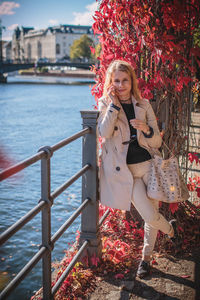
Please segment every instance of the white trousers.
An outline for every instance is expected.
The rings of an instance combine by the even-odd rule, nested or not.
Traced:
[[[159,201],[151,199],[147,197],[146,187],[148,179],[148,175],[150,171],[151,160],[140,163],[134,164],[129,164],[128,166],[133,176],[134,180],[133,192],[132,197],[132,202],[134,206],[137,210],[145,222],[144,229],[144,244],[142,252],[143,256],[151,256],[153,251],[157,235],[158,230],[162,231],[163,233],[168,234],[173,230],[172,227],[166,219],[159,212]]]

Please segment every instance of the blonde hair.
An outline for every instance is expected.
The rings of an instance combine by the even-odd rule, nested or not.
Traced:
[[[111,85],[113,72],[117,71],[116,70],[128,73],[131,78],[132,86],[131,92],[138,102],[139,101],[141,100],[141,95],[139,90],[136,76],[135,72],[133,68],[128,62],[121,60],[114,60],[109,66],[107,70],[106,75],[103,92],[104,97],[105,96],[107,96],[107,91],[110,85]]]

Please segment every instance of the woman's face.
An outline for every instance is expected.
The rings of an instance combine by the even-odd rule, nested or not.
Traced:
[[[131,94],[132,84],[130,75],[126,72],[117,70],[113,72],[112,77],[112,83],[116,90],[116,93],[120,100],[125,100],[128,98],[130,98]]]

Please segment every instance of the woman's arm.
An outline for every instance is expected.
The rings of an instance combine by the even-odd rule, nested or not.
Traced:
[[[155,148],[160,148],[161,144],[162,144],[162,140],[159,129],[157,123],[156,117],[152,108],[152,107],[148,101],[144,100],[143,104],[145,104],[146,116],[146,120],[134,119],[130,120],[130,124],[136,129],[140,131],[142,135],[141,137],[144,142],[150,147]]]
[[[147,120],[147,125],[149,126],[153,129],[153,133],[151,137],[146,137],[146,140],[150,148],[151,147],[156,148],[160,148],[162,144],[162,140],[158,126],[156,117],[152,107],[150,103],[148,103],[146,114]]]
[[[101,98],[99,101],[99,106],[100,114],[98,120],[98,131],[100,136],[102,137],[109,138],[112,136],[117,119],[120,108],[118,106],[111,104],[113,103],[107,104],[105,98]]]

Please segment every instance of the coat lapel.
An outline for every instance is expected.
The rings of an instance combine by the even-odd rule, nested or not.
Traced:
[[[119,103],[120,108],[119,119],[126,125],[128,125],[128,121],[126,115],[120,102]]]
[[[125,113],[123,109],[123,108],[119,102],[120,109],[119,116],[118,116],[120,123],[121,121],[122,135],[123,135],[122,138],[124,141],[129,140],[130,136],[130,133],[128,121]]]
[[[145,110],[139,106],[139,102],[132,96],[132,102],[134,107],[135,115],[136,119],[143,120],[144,122],[145,118]]]
[[[129,126],[127,118],[125,113],[120,103],[119,104],[120,108],[120,112],[118,117],[119,119],[123,124],[123,138],[126,139],[124,140],[129,139],[130,135],[130,131],[128,130],[127,132],[127,127],[129,130]],[[146,113],[144,109],[140,107],[138,101],[132,95],[132,101],[134,108],[135,114],[135,118],[141,120],[145,121],[145,117]],[[137,130],[137,138],[139,142],[139,140],[141,135],[141,131],[139,130]]]
[[[146,113],[144,109],[140,107],[138,102],[134,97],[133,95],[132,97],[132,101],[134,108],[135,114],[135,118],[140,120],[145,121],[145,117]],[[140,130],[137,130],[137,137],[138,141],[140,140],[141,132]]]
[[[135,114],[135,118],[141,120],[145,120],[145,111],[144,109],[140,107],[138,102],[134,97],[133,95],[132,97],[132,101],[134,108]],[[125,113],[120,103],[119,102],[120,109],[119,118],[127,125],[128,123]]]

